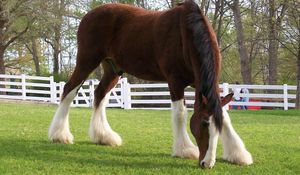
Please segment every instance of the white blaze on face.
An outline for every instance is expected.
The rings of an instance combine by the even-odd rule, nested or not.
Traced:
[[[223,159],[236,164],[243,165],[249,165],[253,163],[253,160],[251,155],[247,150],[243,142],[232,126],[230,118],[228,113],[226,109],[223,107],[223,126],[221,134],[221,138],[223,147]],[[214,166],[216,158],[216,152],[219,133],[216,129],[214,122],[213,122],[211,117],[210,116],[209,135],[209,145],[208,149],[204,158],[201,162],[201,166],[206,168],[210,168]]]
[[[216,152],[218,140],[219,133],[215,126],[214,122],[212,120],[212,116],[210,116],[209,123],[209,146],[204,158],[200,163],[201,166],[205,168],[212,168],[214,166],[216,159]]]

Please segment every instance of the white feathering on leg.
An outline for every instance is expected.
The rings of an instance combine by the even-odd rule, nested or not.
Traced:
[[[94,110],[92,116],[90,124],[89,133],[91,139],[94,143],[112,146],[118,146],[122,145],[122,140],[120,136],[115,132],[112,130],[107,120],[106,113],[106,106],[108,102],[110,95],[110,91],[109,94],[108,92],[104,98],[103,98],[98,107],[94,106]]]
[[[172,106],[172,115],[173,135],[173,156],[192,159],[198,159],[199,157],[199,152],[198,147],[193,144],[187,132],[186,127],[187,112],[184,104],[184,100],[183,99],[178,101],[172,102],[171,108]]]
[[[73,136],[70,131],[69,126],[68,114],[70,105],[73,100],[77,94],[77,91],[80,86],[79,86],[75,88],[61,101],[57,110],[50,125],[48,134],[51,141],[61,143],[68,144],[72,144],[73,142]]]
[[[230,162],[241,165],[250,165],[254,162],[253,161],[251,154],[247,151],[243,142],[236,132],[232,126],[230,118],[225,108],[223,108],[223,114],[224,118],[223,125],[223,129],[221,134],[221,138],[223,147],[223,154],[222,158]]]

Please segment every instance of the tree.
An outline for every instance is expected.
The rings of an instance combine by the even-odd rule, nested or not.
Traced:
[[[200,9],[205,13],[203,14],[207,15],[209,8],[211,4],[210,1],[212,0],[201,0],[203,1],[198,0],[200,1]]]
[[[33,61],[34,63],[35,69],[35,73],[38,77],[39,76],[41,75],[40,60],[40,53],[38,47],[38,39],[32,36],[29,40],[31,42],[25,43],[24,44],[32,56]]]
[[[282,30],[284,36],[278,40],[283,47],[286,48],[287,51],[292,54],[297,61],[297,71],[296,82],[297,86],[296,97],[296,109],[300,109],[300,2],[297,0],[292,0],[288,2],[287,15],[283,22],[285,24]]]
[[[278,54],[278,50],[279,44],[278,40],[279,38],[282,21],[283,17],[284,17],[287,6],[288,1],[284,0],[277,8],[276,5],[276,0],[269,0],[269,6],[268,25],[268,29],[269,51],[268,49],[269,55],[269,73],[268,78],[269,84],[277,84],[277,80],[278,74],[277,70]]]
[[[298,49],[297,64],[297,84],[296,99],[296,103],[295,103],[296,105],[295,107],[296,109],[300,109],[300,36],[298,36]],[[298,29],[298,33],[300,30],[300,18],[298,17],[299,20],[298,21],[299,28]],[[298,13],[299,15],[299,12]]]
[[[52,47],[53,51],[53,74],[58,75],[60,70],[59,63],[59,56],[62,50],[61,45],[62,33],[63,22],[63,18],[66,13],[66,8],[68,1],[69,0],[59,0],[55,1],[49,1],[47,6],[46,7],[48,11],[48,15],[50,16],[46,16],[45,20],[51,19],[53,20],[49,21],[50,24],[47,29],[49,31],[45,31],[45,36],[44,40]]]
[[[1,1],[0,2],[0,74],[5,74],[5,64],[4,55],[6,50],[12,43],[26,32],[31,22],[31,20],[26,12],[29,12],[28,8],[29,0],[3,0]],[[24,23],[25,20],[25,25]]]
[[[247,84],[251,84],[252,83],[251,74],[252,73],[251,66],[251,62],[249,58],[247,50],[245,45],[244,32],[242,21],[241,13],[240,8],[240,4],[239,0],[233,0],[233,2],[227,2],[228,6],[232,9],[234,18],[234,23],[236,31],[236,36],[238,45],[238,49],[240,57],[241,68],[241,72],[243,80],[243,82]]]

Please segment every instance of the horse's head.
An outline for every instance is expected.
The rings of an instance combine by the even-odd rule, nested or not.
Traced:
[[[212,113],[208,112],[207,105],[207,99],[204,97],[202,97],[202,102],[200,102],[200,106],[199,110],[195,111],[191,119],[190,124],[191,131],[196,140],[199,150],[200,154],[199,159],[200,163],[204,158],[208,150],[210,141],[210,140],[216,135],[214,134],[219,132],[216,128],[216,127],[213,121],[214,121],[214,117]],[[232,100],[233,94],[229,94],[225,97],[221,97],[221,102],[222,106],[224,106],[230,102]]]

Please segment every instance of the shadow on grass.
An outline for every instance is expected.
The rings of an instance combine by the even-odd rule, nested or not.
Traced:
[[[54,144],[49,141],[41,140],[25,140],[18,139],[14,140],[0,140],[0,157],[4,158],[12,158],[18,160],[28,160],[45,162],[45,164],[56,162],[77,165],[77,164],[92,165],[103,167],[125,168],[127,167],[139,169],[152,169],[157,168],[161,169],[166,168],[176,168],[181,167],[198,168],[192,165],[185,162],[189,160],[180,161],[171,157],[169,154],[148,152],[140,152],[131,148],[114,148],[106,146],[97,145],[87,142],[77,142],[76,144],[72,145]]]

